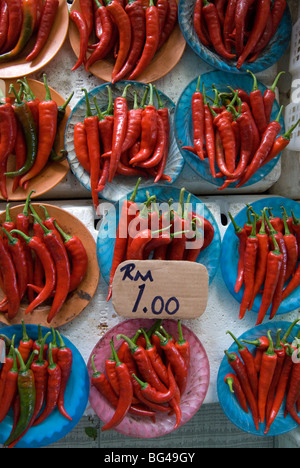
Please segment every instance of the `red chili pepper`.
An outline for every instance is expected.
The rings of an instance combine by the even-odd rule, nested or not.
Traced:
[[[236,165],[236,141],[234,131],[232,126],[232,122],[233,118],[230,112],[225,111],[220,114],[215,113],[209,104],[208,104],[213,116],[213,122],[214,126],[218,129],[220,136],[225,155],[225,161],[227,170],[224,171],[224,175],[228,175],[231,177],[235,169]],[[219,169],[223,172],[221,168]]]
[[[261,90],[258,88],[257,79],[255,75],[250,71],[248,69],[248,73],[250,73],[253,78],[253,88],[250,94],[250,103],[253,116],[261,137],[266,130],[270,119],[268,120],[266,116],[265,104]]]
[[[116,173],[117,169],[121,156],[123,143],[126,135],[127,124],[128,120],[128,106],[126,96],[127,90],[130,84],[125,86],[122,96],[115,99],[114,106],[114,123],[112,145],[112,150],[110,166],[109,173],[109,182],[112,181]]]
[[[153,155],[147,160],[138,164],[138,166],[144,169],[152,168],[158,165],[161,161],[165,153],[166,145],[167,143],[166,138],[166,134],[164,124],[162,117],[158,114],[157,115],[157,139],[155,147],[153,151]]]
[[[267,434],[277,415],[283,402],[290,379],[291,373],[293,366],[292,356],[296,348],[292,348],[288,343],[285,347],[286,353],[286,357],[283,365],[275,395],[274,400],[268,419],[266,419],[266,425],[264,433]]]
[[[212,3],[208,2],[208,0],[203,0],[203,10],[202,10],[207,27],[209,32],[209,36],[212,44],[216,52],[224,58],[230,60],[234,58],[236,54],[232,54],[227,51],[222,38],[221,27],[216,6]]]
[[[245,252],[244,257],[244,281],[245,287],[240,307],[239,317],[241,320],[244,316],[251,302],[255,278],[256,263],[258,247],[258,240],[256,230],[256,219],[253,215],[253,222],[252,229],[251,233],[246,242]]]
[[[99,121],[99,130],[100,138],[102,145],[102,153],[101,158],[104,153],[111,152],[112,144],[112,140],[114,120],[113,116],[107,116]],[[104,190],[109,177],[109,172],[110,160],[106,159],[104,162],[101,175],[98,184],[97,190],[100,191]]]
[[[46,353],[47,354],[48,346],[45,354],[45,347],[46,341],[51,332],[48,332],[42,340],[39,352],[37,359],[33,361],[31,365],[31,369],[33,372],[35,380],[36,400],[34,412],[30,425],[31,426],[39,415],[46,397],[48,374],[47,370],[48,366],[48,361],[44,358]]]
[[[26,330],[26,326],[24,322],[24,320],[22,320],[23,335],[21,340],[20,341],[18,348],[24,362],[27,363],[28,360],[33,348],[33,339],[29,338],[28,334]]]
[[[76,26],[79,32],[80,36],[80,47],[78,60],[71,70],[72,71],[78,69],[81,65],[86,63],[86,56],[88,45],[89,36],[88,34],[87,25],[83,15],[84,14],[78,11],[74,10],[70,13],[70,17]]]
[[[18,376],[19,370],[16,357],[15,349],[12,346],[12,355],[13,363],[11,369],[8,370],[5,375],[5,381],[3,387],[3,391],[2,396],[0,399],[0,424],[4,420],[8,413],[11,407],[15,397],[18,390]]]
[[[1,402],[4,393],[6,380],[8,372],[12,369],[14,361],[13,356],[14,358],[14,355],[15,335],[14,335],[11,342],[8,354],[5,357],[5,361],[3,365],[0,377],[0,400]]]
[[[9,23],[9,18],[8,7],[7,2],[3,0],[1,4],[0,15],[0,51],[2,52],[4,46],[8,31]]]
[[[203,29],[203,13],[202,15],[203,0],[196,0],[195,5],[193,16],[193,22],[194,28],[199,39],[201,43],[205,46],[209,46],[210,42],[207,38]]]
[[[116,364],[115,369],[118,380],[119,386],[119,395],[118,404],[115,412],[111,420],[102,427],[101,431],[112,429],[119,425],[127,414],[131,406],[133,395],[133,388],[131,380],[130,374],[126,365],[120,361],[116,352],[113,346],[112,347]]]
[[[258,431],[259,427],[259,421],[258,406],[257,401],[253,394],[248,377],[247,373],[245,369],[244,365],[236,353],[233,352],[229,353],[226,349],[224,354],[227,356],[228,362],[232,368],[235,372],[240,383],[247,400],[253,419],[255,426]]]
[[[245,228],[238,226],[233,217],[231,213],[229,212],[229,216],[234,227],[235,233],[238,239],[238,256],[239,254],[238,260],[237,279],[235,285],[235,291],[237,294],[240,290],[244,282],[244,258],[246,245],[248,236],[246,231]]]
[[[56,330],[59,341],[59,348],[57,356],[57,363],[61,370],[61,383],[59,395],[57,403],[57,406],[61,414],[68,419],[72,421],[72,419],[67,412],[64,406],[65,394],[66,388],[71,374],[73,361],[73,357],[72,352],[65,344],[59,332]]]
[[[23,246],[21,242],[18,238],[14,238],[11,234],[2,227],[2,229],[8,239],[8,251],[10,254],[15,267],[17,278],[17,282],[20,299],[23,299],[27,289],[28,280],[27,261],[25,252]]]
[[[178,6],[176,1],[174,0],[169,0],[168,5],[168,15],[167,15],[163,30],[159,40],[158,46],[158,50],[162,47],[169,38],[175,27],[177,23],[178,17]]]
[[[128,80],[134,80],[141,75],[148,66],[153,58],[158,48],[159,40],[159,15],[158,10],[156,6],[152,0],[150,0],[149,5],[145,12],[146,28],[146,37],[144,47],[141,55],[136,66],[129,76]]]
[[[54,143],[57,131],[57,123],[58,107],[56,102],[51,97],[51,93],[48,86],[45,73],[43,76],[46,93],[45,99],[39,103],[39,124],[38,147],[37,155],[34,164],[29,172],[28,172],[20,179],[20,185],[23,186],[28,181],[32,179],[43,170],[47,163]]]
[[[37,38],[33,49],[30,54],[26,57],[26,61],[32,61],[37,58],[37,57],[43,48],[47,41],[53,25],[55,20],[59,5],[59,0],[46,0],[46,1],[43,7],[43,10],[38,29]]]
[[[235,374],[231,373],[230,373],[225,376],[224,381],[229,387],[231,393],[236,395],[237,400],[243,410],[247,413],[249,413],[247,402],[246,398],[240,383],[239,380]]]
[[[17,131],[15,143],[14,152],[16,159],[16,169],[17,171],[23,167],[25,163],[26,159],[26,143],[24,133],[21,125],[18,121],[17,126]],[[14,178],[12,190],[14,192],[16,191],[19,185],[19,182],[21,177],[19,176]]]
[[[46,397],[46,401],[44,409],[38,417],[33,424],[34,427],[40,424],[53,412],[57,405],[61,387],[61,380],[62,372],[60,366],[53,361],[52,356],[52,343],[49,344],[48,365],[47,370],[48,376]]]
[[[235,27],[235,17],[238,0],[229,0],[226,7],[224,19],[223,24],[223,34],[224,44],[228,52],[231,52],[231,40],[230,35],[233,31]]]
[[[297,240],[295,235],[290,231],[287,222],[287,218],[286,213],[283,213],[283,220],[285,229],[283,237],[286,246],[287,254],[287,266],[285,278],[284,277],[285,282],[293,276],[295,272],[298,260],[299,253]]]
[[[300,118],[284,135],[280,135],[275,141],[270,152],[269,153],[267,157],[262,163],[260,167],[261,167],[268,163],[276,157],[287,147],[290,142],[292,136],[292,132],[296,129],[300,122]]]
[[[11,51],[16,45],[20,35],[23,21],[22,5],[20,0],[11,0],[7,2],[6,1],[8,9],[8,18],[9,20],[8,25],[8,29],[5,43],[2,50],[2,53]]]
[[[107,56],[108,53],[112,46],[112,42],[114,30],[114,24],[111,16],[105,6],[101,4],[98,0],[95,0],[95,4],[97,8],[97,15],[101,24],[102,30],[99,41],[95,49],[85,63],[85,67],[86,71],[97,61],[102,59]]]
[[[268,331],[269,344],[269,348],[263,354],[260,372],[259,379],[258,405],[260,421],[262,423],[264,422],[266,414],[266,406],[268,395],[277,364],[277,356],[274,350],[274,346],[270,331]]]
[[[176,383],[174,377],[172,373],[170,363],[168,366],[168,373],[170,384],[169,388],[165,393],[158,391],[147,382],[144,382],[140,379],[133,373],[133,376],[137,381],[141,387],[141,391],[144,397],[151,402],[163,404],[161,403],[168,403],[174,398],[176,389]]]
[[[126,255],[127,244],[128,240],[128,230],[131,222],[135,217],[138,210],[138,206],[136,205],[135,200],[138,189],[141,179],[139,179],[133,192],[129,200],[127,200],[123,203],[120,218],[118,225],[116,239],[113,256],[112,265],[110,273],[109,286],[109,290],[107,300],[108,301],[110,300],[112,293],[112,286],[113,280],[116,270],[119,265],[124,259]]]
[[[123,66],[121,70],[112,78],[112,83],[116,83],[118,81],[125,78],[129,73],[133,72],[134,69],[143,51],[146,34],[146,22],[145,13],[142,4],[141,0],[130,0],[125,7],[125,10],[129,18],[132,30],[132,42],[126,61]],[[157,8],[159,12],[159,7],[157,4]]]
[[[94,23],[94,15],[93,4],[93,0],[79,0],[80,8],[81,11],[84,17],[85,21],[87,25],[88,37],[91,35],[93,29]]]
[[[236,30],[235,39],[235,46],[238,57],[241,55],[244,49],[245,38],[246,26],[247,28],[246,22],[249,11],[253,4],[255,0],[238,0],[235,13],[235,26]]]
[[[90,164],[88,152],[87,141],[87,137],[85,127],[83,122],[77,122],[74,128],[74,147],[76,155],[77,158],[82,167],[89,173],[90,173]]]
[[[297,219],[297,218],[294,213],[292,209],[291,211],[292,219],[292,227],[293,231],[296,236],[298,243],[299,248],[298,249],[299,251],[300,245],[300,219]]]
[[[31,237],[27,236],[19,230],[13,230],[12,233],[15,233],[24,238],[28,245],[39,257],[43,265],[45,273],[45,286],[35,299],[30,303],[26,309],[25,313],[27,314],[31,312],[42,303],[49,298],[54,290],[56,283],[56,274],[54,262],[47,248],[43,242],[39,238],[35,236]]]
[[[108,11],[111,15],[114,21],[117,26],[119,37],[119,46],[117,58],[115,62],[114,67],[112,73],[112,80],[122,68],[125,62],[129,52],[131,44],[131,25],[129,17],[124,9],[120,3],[116,0],[108,0],[106,3],[106,7]]]
[[[204,125],[205,109],[204,104],[203,95],[200,90],[200,82],[201,78],[199,75],[198,79],[196,89],[192,97],[191,108],[192,112],[193,134],[193,144],[197,154],[200,159],[204,161],[204,155],[203,151],[204,145]],[[181,148],[185,150],[185,147]]]
[[[271,150],[278,134],[281,128],[281,124],[279,122],[280,117],[283,107],[282,107],[275,121],[271,122],[262,136],[260,145],[247,169],[239,182],[236,187],[238,188],[245,184],[256,172],[259,169]]]
[[[275,92],[278,82],[280,78],[285,72],[280,72],[275,79],[273,85],[264,92],[263,98],[265,110],[265,114],[267,122],[271,121],[270,120],[274,102],[276,97]]]
[[[0,269],[3,281],[3,286],[5,295],[7,299],[7,307],[8,319],[11,320],[17,315],[19,309],[20,303],[20,298],[17,279],[17,276],[14,264],[10,255],[3,242],[2,237],[0,237]]]
[[[265,48],[269,43],[271,39],[273,30],[272,17],[272,11],[270,10],[267,23],[264,31],[260,39],[256,45],[254,49],[252,54],[250,56],[247,61],[250,63],[252,63],[256,61],[260,54]]]
[[[0,146],[0,187],[1,193],[4,199],[7,199],[6,176],[7,161],[9,156],[13,151],[15,144],[17,132],[17,122],[13,107],[9,104],[5,104],[0,106],[0,127],[1,129],[0,133],[1,137]]]

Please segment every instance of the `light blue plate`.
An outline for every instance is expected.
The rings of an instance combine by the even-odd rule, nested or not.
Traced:
[[[78,180],[87,190],[91,191],[90,180],[90,176],[79,163],[75,153],[74,144],[74,128],[76,124],[84,119],[86,108],[84,94],[73,109],[66,125],[65,138],[65,147],[68,152],[68,161],[72,172]],[[102,111],[106,110],[108,103],[108,97],[107,86],[111,86],[113,100],[122,95],[124,88],[127,84],[131,83],[131,87],[129,87],[127,92],[128,108],[132,107],[134,100],[133,90],[137,92],[138,98],[139,105],[146,89],[148,85],[134,81],[121,81],[115,84],[105,83],[95,88],[88,93],[91,108],[94,109],[94,105],[93,98],[96,97],[100,108]],[[174,133],[174,121],[175,105],[171,99],[159,90],[160,97],[164,105],[169,109],[170,127],[170,137],[169,154],[164,173],[172,178],[172,182],[161,182],[161,184],[168,185],[173,184],[180,174],[184,165],[184,160],[177,146]],[[111,201],[115,202],[134,189],[137,181],[137,177],[130,177],[117,175],[111,183],[108,183],[103,191],[99,193],[99,197]],[[153,178],[142,180],[141,187],[147,187],[154,183]],[[156,96],[154,92],[154,104],[157,105]]]
[[[248,414],[241,409],[234,395],[231,394],[228,386],[224,381],[225,376],[229,373],[234,373],[225,355],[220,366],[217,379],[217,390],[219,402],[224,412],[230,421],[241,430],[247,433],[258,436],[277,436],[289,432],[298,427],[298,425],[288,414],[284,419],[285,401],[283,403],[280,410],[267,435],[264,435],[265,423],[260,424],[259,431],[256,430],[250,411]],[[282,329],[281,335],[282,337],[292,323],[281,321],[279,322],[273,322],[266,324],[262,324],[254,328],[247,331],[238,338],[239,342],[242,339],[251,341],[255,340],[267,334],[268,330],[271,330],[273,340],[276,340],[277,329]],[[288,342],[292,342],[299,332],[300,327],[296,325],[290,335]],[[227,349],[230,352],[235,352],[239,356],[238,351],[238,347],[235,343]],[[249,350],[253,353],[255,352],[255,346],[247,345]],[[228,329],[234,333],[234,330]]]
[[[88,402],[90,385],[88,373],[86,365],[81,355],[77,349],[66,337],[62,336],[65,345],[71,349],[73,354],[73,361],[71,374],[67,386],[65,396],[65,407],[72,419],[72,422],[62,416],[57,408],[42,424],[30,429],[15,447],[17,448],[34,448],[45,447],[56,442],[66,436],[78,423],[82,417],[86,408]],[[11,432],[13,419],[11,410],[0,426],[0,443],[3,444],[7,439]],[[1,333],[11,338],[16,335],[15,342],[16,348],[22,337],[22,326],[20,325],[6,327],[1,329]],[[38,326],[25,324],[28,336],[34,340],[38,338]],[[50,331],[47,327],[42,327],[43,336]],[[47,343],[52,342],[52,334],[47,338]]]
[[[123,198],[110,209],[102,221],[98,234],[97,241],[97,254],[98,262],[102,276],[108,285],[112,263],[115,241],[114,233],[119,221],[119,208],[123,206],[123,201],[130,198],[131,194],[128,194],[128,196]],[[214,228],[215,232],[214,238],[212,242],[198,257],[197,262],[201,263],[207,268],[210,282],[212,281],[218,269],[221,246],[221,240],[218,226],[213,216],[207,207],[196,197],[193,194],[190,201],[193,211],[197,210],[197,213],[200,214],[210,221]],[[138,192],[136,199],[137,204],[143,204],[147,198],[146,192],[149,191],[151,195],[155,195],[158,203],[168,203],[169,199],[173,199],[175,205],[179,201],[180,189],[174,187],[154,186],[146,188],[141,188]],[[186,202],[188,194],[186,191],[184,201]]]
[[[241,303],[243,295],[244,287],[242,287],[239,293],[235,293],[234,288],[237,276],[238,254],[238,238],[236,237],[232,223],[230,223],[226,231],[222,242],[221,255],[221,269],[224,281],[229,291],[236,300]],[[252,203],[251,205],[256,213],[261,214],[261,211],[266,207],[272,208],[272,213],[276,216],[282,216],[281,206],[284,206],[289,216],[292,208],[296,216],[300,218],[300,204],[295,201],[282,197],[270,197]],[[282,302],[277,312],[277,315],[288,313],[297,309],[300,305],[300,286]],[[239,226],[243,226],[247,218],[247,206],[235,216],[235,220]],[[258,313],[261,302],[262,295],[258,294],[254,302],[252,310],[253,312]],[[266,314],[270,316],[270,309]]]
[[[184,159],[195,172],[205,180],[219,187],[222,186],[226,178],[214,178],[211,173],[208,160],[202,161],[193,153],[189,151],[180,149],[184,146],[193,146],[193,127],[191,107],[192,96],[197,86],[198,76],[193,81],[188,84],[180,96],[175,109],[175,135],[178,146]],[[230,92],[228,85],[235,89],[243,89],[249,94],[253,87],[253,78],[249,75],[240,75],[215,71],[201,75],[200,91],[205,84],[206,94],[214,99],[212,84],[221,92]],[[274,168],[280,157],[280,153],[279,155],[255,173],[251,179],[243,187],[252,185],[265,178]],[[273,120],[277,117],[280,107],[277,101],[275,101],[271,117]],[[281,115],[280,123],[282,127],[281,134],[285,133],[285,126],[284,119]],[[258,82],[259,89],[263,92],[267,89],[262,83]],[[238,183],[229,185],[232,187]]]
[[[220,70],[227,72],[240,73],[245,73],[249,68],[254,74],[267,69],[276,63],[284,54],[290,42],[292,31],[292,21],[290,11],[288,7],[286,9],[280,24],[276,33],[269,44],[254,63],[245,62],[239,71],[236,67],[237,60],[228,61],[216,53],[213,48],[208,48],[201,43],[195,31],[193,24],[193,17],[195,0],[180,0],[178,14],[180,28],[187,43],[191,48],[201,59],[214,68]]]

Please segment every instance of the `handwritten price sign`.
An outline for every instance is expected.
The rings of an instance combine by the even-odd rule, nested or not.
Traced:
[[[118,315],[129,318],[172,318],[191,319],[199,317],[204,313],[207,305],[209,281],[208,272],[204,265],[197,263],[181,261],[170,261],[149,260],[145,261],[126,261],[119,265],[114,277],[112,303]]]

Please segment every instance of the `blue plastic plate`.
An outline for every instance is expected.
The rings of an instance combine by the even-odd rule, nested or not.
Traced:
[[[215,52],[213,48],[208,48],[201,43],[195,31],[193,24],[193,17],[195,0],[180,0],[178,14],[180,28],[187,43],[191,48],[201,59],[214,68],[220,70],[227,72],[240,73],[245,73],[249,68],[254,74],[267,69],[276,63],[284,54],[291,40],[292,26],[292,21],[290,11],[288,7],[286,9],[280,24],[276,33],[269,44],[254,63],[245,62],[239,71],[236,67],[237,60],[227,61]]]
[[[198,77],[197,77],[187,85],[180,96],[175,109],[175,135],[178,146],[184,159],[197,174],[210,183],[219,187],[223,185],[225,178],[214,178],[211,173],[208,160],[202,161],[193,153],[189,151],[180,149],[184,146],[193,146],[193,127],[191,107],[192,96],[197,86]],[[230,92],[228,85],[235,89],[243,89],[250,94],[253,87],[253,78],[249,75],[240,75],[215,71],[201,75],[200,91],[205,84],[206,94],[214,99],[212,84],[221,92]],[[260,169],[253,176],[243,187],[252,185],[263,179],[273,170],[281,155],[279,155]],[[271,117],[273,120],[277,117],[280,107],[277,101],[275,101]],[[280,123],[282,127],[281,134],[285,133],[285,127],[284,118],[281,116]],[[258,82],[259,89],[264,93],[266,88],[262,83]],[[229,185],[233,188],[237,183]]]
[[[18,443],[16,448],[34,448],[45,447],[56,442],[66,436],[78,423],[82,417],[88,403],[90,386],[88,373],[86,365],[81,355],[77,349],[66,337],[62,336],[66,346],[72,350],[73,356],[73,364],[65,395],[65,407],[72,419],[72,422],[63,417],[57,409],[42,423],[36,427],[32,427]],[[11,432],[13,419],[11,410],[0,426],[0,443],[3,444],[7,439]],[[7,327],[1,329],[1,333],[11,338],[16,334],[15,343],[17,347],[22,337],[22,325],[16,325]],[[38,326],[25,324],[28,336],[34,340],[38,338]],[[42,326],[43,336],[51,329]],[[51,343],[52,337],[52,333],[48,338],[47,343]]]
[[[243,286],[238,294],[234,292],[234,288],[237,275],[238,255],[238,240],[234,232],[234,229],[232,223],[230,223],[225,233],[222,243],[220,264],[221,262],[221,269],[224,281],[229,291],[236,300],[241,304],[244,288]],[[281,206],[284,206],[289,216],[292,208],[297,218],[300,217],[300,204],[295,201],[282,197],[270,197],[252,203],[251,205],[253,208],[259,215],[265,206],[271,208],[274,216],[282,216]],[[288,297],[282,302],[277,312],[277,315],[288,313],[297,309],[300,305],[300,286]],[[247,218],[247,207],[243,208],[235,217],[236,223],[242,227]],[[252,311],[258,313],[261,302],[262,295],[259,293],[254,302]],[[266,314],[270,316],[270,309]]]
[[[231,394],[228,386],[224,381],[225,376],[229,373],[234,373],[226,358],[225,354],[220,366],[217,379],[217,390],[219,402],[224,412],[230,421],[241,430],[250,434],[258,436],[278,436],[291,431],[299,426],[288,414],[284,419],[285,399],[280,410],[267,435],[264,434],[265,426],[265,422],[260,424],[259,431],[256,430],[250,411],[248,414],[241,409],[234,395]],[[254,328],[249,330],[240,336],[238,340],[244,339],[251,341],[266,335],[269,329],[271,330],[273,340],[276,340],[276,335],[277,329],[282,329],[282,337],[292,323],[281,321],[279,322],[273,322],[266,324],[262,324]],[[288,342],[292,342],[296,336],[300,329],[297,324],[290,335]],[[229,352],[234,352],[238,354],[238,347],[234,342],[228,349]],[[256,351],[254,346],[248,345],[248,349],[253,353]],[[228,334],[228,340],[232,339]]]
[[[99,266],[102,276],[108,285],[110,273],[112,264],[115,240],[114,234],[119,221],[119,209],[123,204],[127,197],[130,198],[131,194],[129,194],[112,207],[107,213],[100,226],[97,239],[97,256]],[[196,197],[193,194],[190,201],[193,211],[199,208],[197,212],[210,221],[214,228],[215,232],[214,238],[212,242],[198,257],[197,262],[201,263],[207,268],[210,282],[212,281],[218,268],[221,248],[221,241],[219,229],[215,219],[207,207]],[[143,204],[147,198],[146,192],[149,191],[150,195],[155,195],[158,203],[168,203],[169,199],[173,199],[174,204],[178,202],[180,193],[180,189],[174,187],[154,186],[147,188],[141,188],[138,192],[136,199],[137,204]],[[186,202],[188,194],[186,191],[184,201]]]
[[[79,163],[75,153],[74,144],[74,128],[76,124],[84,119],[86,108],[84,94],[73,109],[66,126],[65,137],[65,147],[68,152],[68,161],[72,172],[78,180],[87,190],[91,191],[90,180],[90,176]],[[133,90],[137,92],[139,104],[148,85],[134,81],[121,81],[115,84],[105,83],[95,88],[88,93],[91,108],[94,109],[94,105],[93,98],[96,97],[100,108],[102,111],[106,110],[108,103],[107,85],[111,87],[113,100],[122,95],[125,85],[131,83],[127,93],[128,107],[131,108],[134,100]],[[184,165],[184,160],[177,146],[174,134],[174,121],[175,105],[171,99],[159,90],[160,97],[164,105],[169,109],[170,127],[170,142],[168,158],[164,173],[172,178],[172,182],[160,182],[165,186],[173,184],[180,174]],[[130,177],[117,175],[111,183],[108,183],[103,191],[99,193],[99,197],[111,201],[117,201],[135,188],[137,177]],[[153,178],[142,180],[141,186],[147,187],[154,183]],[[154,96],[154,104],[157,105],[156,96]]]

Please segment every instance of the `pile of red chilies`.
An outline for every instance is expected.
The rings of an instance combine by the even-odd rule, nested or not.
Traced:
[[[210,221],[196,213],[185,208],[183,201],[185,189],[181,189],[178,210],[172,209],[172,199],[169,203],[170,208],[168,212],[161,213],[156,204],[156,197],[148,195],[148,199],[140,207],[135,201],[139,180],[131,198],[123,202],[116,238],[110,275],[107,301],[111,299],[113,280],[118,267],[124,260],[146,260],[150,258],[155,260],[190,261],[195,262],[200,254],[210,245],[214,237],[214,228]],[[187,246],[188,242],[194,244],[194,248]],[[190,193],[185,206],[189,206]]]
[[[227,332],[232,336],[238,346],[238,353],[225,351],[229,363],[233,371],[225,376],[224,380],[234,394],[242,410],[247,413],[251,412],[256,429],[259,430],[259,424],[265,423],[264,433],[267,434],[275,420],[283,403],[285,407],[284,417],[288,414],[300,425],[300,419],[298,415],[300,411],[300,361],[298,356],[300,332],[292,343],[288,343],[289,336],[293,328],[299,320],[298,318],[289,328],[282,338],[281,335],[282,329],[277,329],[276,340],[274,344],[270,331],[265,335],[252,341],[248,340],[237,340],[231,332]],[[248,349],[247,344],[255,347],[254,354]]]
[[[237,61],[236,67],[240,69],[245,62],[254,63],[264,51],[274,36],[279,26],[287,5],[286,0],[238,0],[196,0],[193,18],[193,22],[196,33],[200,41],[204,46],[213,48],[215,52],[228,61],[233,60]]]
[[[48,345],[46,341],[51,334],[51,330],[43,336],[40,325],[38,339],[34,340],[28,335],[23,321],[23,336],[17,347],[14,334],[11,340],[4,335],[0,335],[0,339],[4,339],[6,346],[6,358],[3,364],[0,377],[0,425],[12,408],[13,414],[13,428],[8,438],[4,443],[4,447],[13,448],[25,435],[31,428],[37,426],[47,419],[56,408],[66,419],[73,421],[65,408],[65,393],[72,369],[73,358],[72,351],[65,344],[60,334],[52,328],[52,340]]]
[[[282,217],[273,215],[270,208],[264,208],[261,216],[254,212],[250,205],[247,210],[248,218],[244,226],[238,226],[230,213],[229,214],[235,229],[235,233],[239,240],[239,255],[237,277],[234,291],[238,294],[243,284],[245,287],[239,313],[239,319],[243,318],[247,310],[251,310],[255,299],[258,293],[262,293],[262,299],[258,314],[256,325],[261,324],[270,308],[270,320],[275,316],[282,301],[286,299],[294,290],[300,286],[300,266],[298,262],[300,258],[300,221],[293,212],[288,216],[284,207],[282,207]]]
[[[262,93],[258,86],[256,76],[249,72],[254,79],[253,89],[249,94],[241,89],[232,90],[232,93],[220,93],[214,88],[216,99],[210,104],[203,84],[203,92],[199,90],[200,82],[200,76],[196,90],[193,94],[191,103],[193,130],[193,146],[184,146],[183,149],[193,152],[203,161],[208,158],[211,175],[215,178],[225,178],[224,184],[218,190],[222,190],[234,183],[236,188],[240,188],[252,178],[256,172],[279,155],[289,145],[292,133],[299,124],[300,120],[283,135],[278,136],[281,130],[280,118],[283,110],[282,106],[276,120],[270,121],[275,97],[275,92],[278,81],[283,72],[279,73],[272,86]]]
[[[12,192],[14,192],[19,188],[26,190],[29,182],[33,180],[49,163],[62,161],[66,157],[66,153],[63,149],[58,156],[54,150],[58,129],[65,115],[66,108],[72,97],[73,93],[62,106],[58,106],[55,100],[51,99],[51,92],[47,83],[46,75],[44,73],[44,82],[46,95],[43,100],[38,99],[31,90],[26,79],[20,80],[20,88],[18,93],[12,84],[10,88],[16,98],[13,103],[10,97],[5,98],[5,102],[0,102],[0,133],[1,137],[0,146],[0,189],[3,199],[8,200],[7,185],[7,178],[14,178]],[[7,172],[8,161],[11,154],[15,156],[16,165],[14,170]]]
[[[45,206],[41,206],[45,213],[45,220],[41,219],[30,202],[30,194],[27,200],[22,213],[18,214],[14,220],[10,217],[8,204],[6,211],[6,218],[1,227],[0,246],[0,284],[5,296],[0,303],[0,311],[7,315],[8,320],[14,319],[18,313],[22,302],[24,303],[27,297],[26,314],[32,313],[36,308],[43,304],[51,303],[47,320],[49,324],[62,308],[70,293],[78,287],[86,274],[88,263],[87,253],[81,240],[75,235],[68,235],[61,228],[55,218],[49,215]]]
[[[146,89],[142,102],[138,106],[136,93],[133,107],[129,108],[126,96],[129,83],[124,89],[123,94],[112,103],[110,86],[106,86],[109,93],[109,101],[108,108],[102,113],[94,97],[94,101],[97,113],[93,116],[86,89],[85,91],[87,111],[83,122],[78,122],[74,128],[74,147],[77,158],[83,168],[90,174],[92,198],[96,211],[99,204],[99,192],[103,191],[107,183],[112,181],[116,175],[139,177],[153,177],[155,184],[161,180],[171,181],[170,177],[164,174],[166,164],[168,156],[170,127],[168,108],[164,106],[155,87],[150,84]],[[153,103],[153,93],[155,88],[158,101],[158,108]],[[150,95],[148,104],[145,102],[150,88]]]
[[[91,361],[94,372],[91,381],[95,387],[111,405],[115,410],[113,418],[102,427],[102,431],[113,429],[119,425],[127,415],[134,415],[142,417],[151,417],[155,422],[155,416],[159,414],[175,414],[176,418],[174,430],[178,427],[181,421],[181,413],[180,402],[187,386],[191,352],[189,343],[182,335],[181,323],[178,321],[178,339],[170,335],[161,325],[162,320],[158,320],[150,330],[138,330],[135,336],[130,338],[121,334],[117,336],[117,340],[123,340],[117,352],[112,339],[111,344],[112,354],[105,362],[105,373],[97,371],[94,364],[94,355]]]
[[[56,17],[59,6],[59,0],[1,0],[0,5],[0,63],[4,63],[18,58],[34,35],[36,38],[32,49],[25,57],[26,62],[31,62],[37,58],[47,42],[49,36]]]
[[[135,80],[145,71],[157,52],[166,42],[177,24],[178,10],[176,0],[159,0],[154,4],[153,0],[132,0],[128,1],[120,0],[79,0],[81,12],[73,10],[70,14],[70,18],[76,25],[80,34],[80,50],[78,60],[72,70],[78,69],[83,63],[87,72],[94,63],[100,60],[113,57],[114,63],[111,79],[112,83],[125,79]],[[89,40],[94,31],[98,41],[93,45],[89,47]],[[87,57],[88,49],[92,48],[92,53]]]

